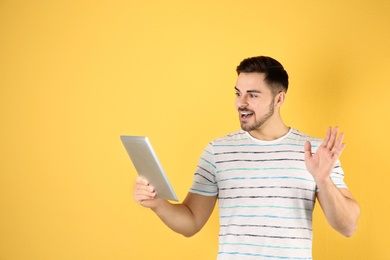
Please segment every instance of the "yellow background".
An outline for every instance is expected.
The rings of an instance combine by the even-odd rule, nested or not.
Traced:
[[[192,182],[192,176],[200,154],[209,141],[239,128],[234,102],[235,68],[242,59],[250,56],[267,55],[276,58],[284,65],[290,76],[290,89],[282,112],[286,123],[310,135],[323,137],[328,125],[339,125],[346,135],[347,147],[341,158],[349,187],[361,206],[362,212],[358,230],[352,238],[344,238],[329,227],[319,207],[315,210],[313,259],[389,259],[389,175],[390,47],[390,0],[358,1],[262,0],[240,1],[135,1],[127,0],[100,1],[0,0],[0,260],[89,259],[216,259],[219,216],[215,213],[201,232],[192,238],[187,238],[169,231],[151,211],[140,207],[133,200],[132,189],[136,173],[119,139],[122,134],[149,136],[179,197],[183,200]]]

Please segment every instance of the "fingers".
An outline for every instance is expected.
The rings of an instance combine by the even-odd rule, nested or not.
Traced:
[[[332,130],[331,126],[329,129],[331,133],[330,138],[328,144],[328,149],[331,150],[334,148],[335,141],[337,136],[338,131],[338,127],[337,126]]]
[[[346,145],[343,142],[344,137],[344,133],[340,133],[340,135],[339,135],[335,144],[332,150],[332,151],[334,154],[334,156],[339,157],[344,149]]]
[[[323,142],[323,146],[330,151],[337,157],[339,156],[345,147],[345,145],[343,142],[344,137],[344,133],[340,133],[338,136],[338,132],[339,128],[337,126],[332,129],[332,127],[329,127],[327,131],[326,136]]]
[[[156,193],[155,188],[152,186],[150,184],[147,179],[146,179],[142,177],[138,177],[137,176],[136,181],[134,188],[134,198],[136,202],[142,205],[144,201],[151,200],[155,199],[157,194]]]
[[[327,130],[326,135],[323,141],[322,145],[326,148],[327,148],[330,140],[330,137],[332,132],[332,128],[330,126]]]
[[[329,127],[327,130],[326,135],[323,141],[322,145],[327,149],[332,150],[332,149],[334,145],[334,141],[336,137],[338,129],[338,127],[335,127],[332,131],[332,127]]]
[[[136,183],[139,184],[149,185],[149,181],[145,178],[142,176],[138,176],[136,179]]]

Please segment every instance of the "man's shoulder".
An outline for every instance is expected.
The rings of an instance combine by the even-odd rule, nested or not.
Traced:
[[[322,139],[311,136],[304,133],[294,128],[292,128],[290,132],[290,133],[291,138],[293,138],[302,142],[310,141],[313,144],[320,144],[322,141]]]

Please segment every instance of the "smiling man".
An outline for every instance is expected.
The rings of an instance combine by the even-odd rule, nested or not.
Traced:
[[[260,139],[270,137],[266,135],[262,137],[256,135],[256,134],[261,134],[262,130],[267,129],[266,125],[272,126],[273,130],[277,129],[285,134],[288,130],[288,127],[284,125],[280,117],[279,108],[275,114],[275,106],[280,107],[284,100],[287,88],[282,86],[271,88],[268,87],[266,81],[266,77],[264,73],[251,73],[241,72],[238,77],[237,83],[235,88],[236,92],[236,100],[235,104],[239,113],[239,117],[242,129],[248,132],[251,132],[253,137]]]
[[[135,200],[144,207],[151,208],[167,226],[173,230],[186,236],[191,236],[197,233],[207,221],[213,210],[217,199],[220,218],[219,247],[217,259],[312,259],[312,214],[316,200],[318,200],[330,225],[343,235],[350,236],[356,231],[360,209],[344,182],[344,173],[338,159],[344,149],[343,134],[338,134],[338,128],[329,128],[323,140],[310,137],[291,127],[285,125],[280,114],[280,109],[284,102],[288,87],[288,74],[279,62],[269,57],[261,56],[243,60],[237,68],[238,78],[235,86],[236,98],[235,104],[242,129],[211,142],[205,149],[201,156],[194,177],[194,182],[185,200],[179,204],[173,204],[158,197],[154,189],[147,180],[141,177],[137,178],[134,190]]]

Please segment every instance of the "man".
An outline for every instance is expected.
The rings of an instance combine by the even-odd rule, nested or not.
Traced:
[[[323,141],[305,135],[296,130],[285,125],[280,114],[280,109],[284,102],[288,86],[288,76],[282,65],[277,61],[269,57],[260,56],[243,60],[237,68],[238,77],[235,88],[236,96],[235,104],[238,114],[242,130],[213,141],[206,148],[201,156],[194,178],[193,184],[185,200],[180,204],[173,204],[158,197],[153,187],[142,177],[137,178],[134,190],[135,200],[143,206],[152,209],[169,228],[186,236],[192,236],[202,228],[211,214],[218,198],[220,220],[219,251],[217,259],[312,259],[312,213],[317,198],[329,224],[340,233],[348,237],[355,232],[360,213],[360,209],[343,180],[344,175],[338,159],[345,146],[342,133],[338,135],[338,128],[329,128]]]

